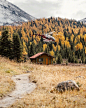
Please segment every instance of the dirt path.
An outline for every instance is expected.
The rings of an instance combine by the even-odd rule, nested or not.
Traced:
[[[36,87],[37,86],[33,83],[29,83],[29,78],[27,77],[31,74],[20,74],[22,75],[17,75],[12,77],[12,80],[15,82],[16,86],[15,90],[10,94],[6,97],[4,99],[0,100],[0,108],[5,108],[11,105],[15,102],[16,99],[23,98],[21,97],[25,94],[28,94],[32,92]]]

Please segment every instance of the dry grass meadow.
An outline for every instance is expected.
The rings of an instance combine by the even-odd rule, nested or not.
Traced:
[[[23,63],[16,63],[12,61],[6,60],[8,59],[2,58],[0,56],[0,98],[1,98],[9,93],[15,88],[15,84],[14,83],[11,79],[11,76],[18,74],[22,74],[26,72],[28,69],[28,71],[32,71],[30,77],[29,75],[30,81],[36,82],[37,88],[30,94],[24,95],[24,97],[20,99],[16,100],[16,102],[8,108],[86,108],[86,65],[76,66],[72,66],[50,65],[38,65],[27,63],[29,62]],[[73,80],[78,83],[78,84],[80,87],[80,91],[75,91],[77,90],[71,91],[67,91],[63,93],[56,92],[54,89],[59,82],[65,81],[68,80]]]

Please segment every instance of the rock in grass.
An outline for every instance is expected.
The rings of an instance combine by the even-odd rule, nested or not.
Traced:
[[[66,80],[68,81],[64,81],[60,83],[55,87],[58,92],[64,92],[66,90],[75,90],[73,89],[79,90],[79,86],[77,85],[75,81],[71,80]]]

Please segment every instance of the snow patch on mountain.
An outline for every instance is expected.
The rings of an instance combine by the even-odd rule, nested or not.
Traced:
[[[82,19],[78,21],[85,23],[83,24],[86,24],[86,18]]]
[[[29,20],[30,21],[35,19],[36,18],[32,16],[22,10],[18,7],[11,3],[6,0],[0,0],[0,25],[4,25],[13,23],[18,22],[16,23],[20,22],[18,23],[23,22],[27,22]]]

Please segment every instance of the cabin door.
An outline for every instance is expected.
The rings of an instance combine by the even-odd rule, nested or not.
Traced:
[[[48,65],[48,58],[46,58],[46,65]]]

